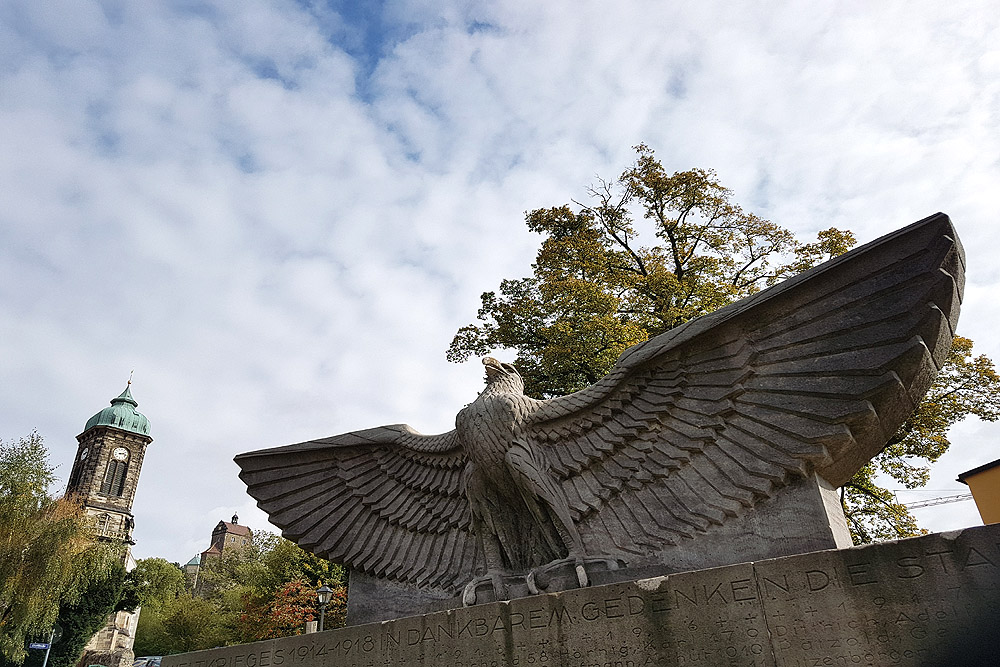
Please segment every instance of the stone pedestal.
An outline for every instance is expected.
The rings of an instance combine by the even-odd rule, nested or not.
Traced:
[[[344,628],[316,634],[165,657],[162,667],[371,667],[392,665],[474,667],[631,667],[641,665],[723,665],[795,667],[818,665],[914,665],[996,665],[1000,618],[1000,524],[856,548],[830,550],[610,584]]]
[[[730,519],[721,526],[713,526],[705,533],[645,556],[620,555],[625,566],[615,571],[599,566],[588,573],[594,585],[618,582],[829,549],[844,548],[852,544],[837,492],[820,476],[815,475],[795,480],[755,506],[754,511]],[[417,589],[413,587],[351,571],[347,620],[350,626],[436,611],[462,607],[461,598]],[[508,580],[509,592],[513,598],[528,596],[523,577]],[[488,588],[479,590],[490,602],[494,598]],[[590,546],[592,553],[599,553],[599,544]],[[573,578],[569,577],[567,582],[574,587]]]

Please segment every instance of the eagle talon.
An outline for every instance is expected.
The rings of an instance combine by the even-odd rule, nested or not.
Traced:
[[[536,574],[534,569],[527,574],[526,579],[526,584],[528,589],[531,594],[535,595],[541,592],[536,582]]]
[[[527,575],[525,580],[530,594],[538,594],[548,589],[552,572],[570,565],[575,567],[575,574],[579,587],[589,587],[589,579],[584,566],[584,558],[571,557],[553,561],[543,566],[533,568]]]
[[[477,594],[476,589],[479,582],[478,579],[473,579],[463,589],[462,599],[463,607],[466,607],[475,605],[477,601]]]
[[[486,583],[490,583],[494,592],[496,602],[509,599],[509,593],[500,573],[498,572],[490,572],[485,575],[477,577],[468,582],[463,590],[462,597],[462,602],[464,607],[472,606],[478,603],[478,590],[479,586]]]
[[[615,558],[608,556],[591,557],[583,556],[555,560],[543,566],[536,567],[529,572],[525,579],[530,594],[538,594],[547,591],[554,571],[571,566],[579,588],[585,588],[590,586],[591,582],[587,569],[587,565],[603,564],[608,571],[614,571],[620,569],[621,563]]]

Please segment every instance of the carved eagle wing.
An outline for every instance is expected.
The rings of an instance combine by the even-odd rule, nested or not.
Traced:
[[[587,543],[615,545],[624,553],[644,553],[723,522],[785,484],[790,475],[805,475],[815,470],[834,487],[843,485],[861,465],[880,451],[926,392],[949,352],[963,289],[964,253],[948,217],[939,213],[854,250],[769,289],[626,350],[607,377],[583,391],[550,400],[533,413],[522,433],[545,453],[568,498],[571,510]]]
[[[451,592],[471,579],[482,558],[470,527],[470,511],[459,482],[466,462],[455,431],[426,437],[404,424],[369,429],[282,447],[249,452],[235,457],[248,491],[283,534],[306,550],[370,574]]]

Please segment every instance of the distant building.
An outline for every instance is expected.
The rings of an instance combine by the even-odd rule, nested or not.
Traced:
[[[220,521],[213,530],[211,538],[211,546],[201,553],[201,563],[205,563],[206,559],[215,556],[220,556],[225,553],[234,551],[250,543],[252,539],[252,531],[247,527],[238,524],[238,514],[233,514],[231,522]]]
[[[996,460],[960,474],[956,480],[969,486],[984,524],[1000,523],[1000,459]]]
[[[65,494],[81,500],[86,515],[93,517],[98,539],[120,540],[129,546],[134,545],[132,505],[146,448],[151,442],[149,420],[136,410],[137,403],[130,394],[130,380],[124,391],[106,407],[88,420],[82,433],[77,436],[78,447]],[[108,667],[130,667],[134,661],[133,646],[139,609],[134,612],[116,612],[109,617],[107,625],[90,640],[78,664],[82,666],[98,664]],[[128,548],[125,555],[125,566],[130,571],[136,565]]]
[[[185,575],[194,583],[200,568],[201,559],[200,555],[196,555],[189,560],[182,568]]]
[[[212,531],[209,548],[192,558],[184,565],[183,570],[193,589],[199,594],[203,594],[199,581],[200,570],[213,558],[218,558],[225,554],[233,552],[250,544],[253,538],[252,532],[249,528],[238,523],[238,515],[234,514],[230,522],[220,521]]]

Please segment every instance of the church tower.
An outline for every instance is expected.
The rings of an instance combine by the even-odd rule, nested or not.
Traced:
[[[137,404],[130,392],[131,379],[124,391],[107,406],[88,420],[82,433],[77,436],[78,447],[65,494],[80,501],[86,514],[94,518],[97,538],[107,540],[120,540],[129,546],[135,544],[132,538],[133,522],[132,505],[146,448],[152,441],[148,419],[136,410]],[[110,615],[105,626],[96,633],[87,644],[77,666],[98,665],[109,667],[131,667],[134,660],[133,647],[139,612],[137,608],[134,612],[118,611]],[[127,546],[123,562],[127,570],[135,568],[135,562]]]
[[[131,510],[146,448],[152,440],[149,434],[150,427],[148,419],[136,410],[137,403],[130,394],[130,380],[124,391],[107,406],[88,420],[82,433],[77,436],[78,447],[67,487],[67,494],[80,498],[88,515],[95,516],[98,538],[118,539],[132,545],[133,516]]]

